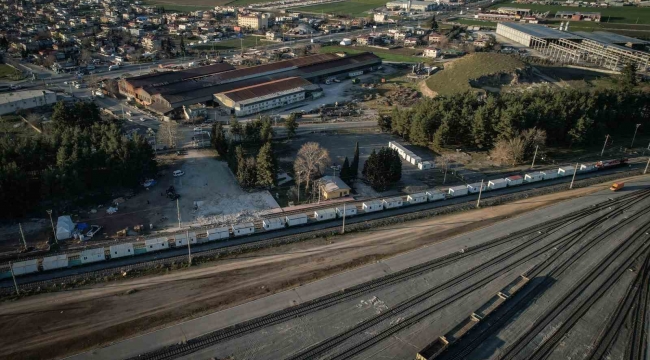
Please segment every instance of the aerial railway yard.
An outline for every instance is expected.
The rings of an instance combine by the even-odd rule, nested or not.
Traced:
[[[631,185],[617,193],[603,192],[596,196],[559,204],[536,214],[522,215],[516,223],[512,220],[445,242],[444,246],[438,244],[371,265],[385,275],[336,290],[353,279],[357,270],[332,277],[326,296],[309,296],[323,293],[316,282],[292,291],[273,295],[263,301],[269,308],[280,310],[258,317],[255,302],[218,313],[217,330],[181,343],[164,338],[171,330],[147,334],[142,339],[169,346],[152,352],[138,352],[126,341],[94,353],[92,358],[102,358],[103,351],[114,351],[140,359],[199,359],[231,356],[235,359],[374,359],[379,358],[414,359],[448,359],[497,358],[520,359],[600,359],[604,353],[613,359],[647,359],[648,299],[650,248],[650,190],[646,181],[643,186]],[[288,302],[297,296],[299,303]]]

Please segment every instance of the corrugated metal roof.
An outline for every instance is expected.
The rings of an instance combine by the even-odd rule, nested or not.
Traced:
[[[523,32],[529,35],[544,39],[580,39],[581,37],[572,33],[568,32],[561,31],[540,25],[534,24],[504,23],[499,23],[498,27],[499,26],[503,26],[519,31]]]
[[[290,78],[282,79],[246,87],[222,93],[221,95],[226,96],[234,102],[241,102],[247,100],[269,95],[275,93],[289,90],[310,85],[310,82],[299,77],[292,77]]]
[[[618,45],[630,43],[638,45],[645,45],[650,44],[650,42],[626,36],[609,32],[599,31],[590,32],[576,31],[575,33],[585,38],[604,43],[609,44],[616,44]]]
[[[227,63],[218,63],[211,65],[205,66],[179,71],[172,71],[160,73],[150,74],[127,78],[125,80],[130,83],[133,87],[137,88],[141,87],[168,84],[174,83],[194,78],[207,76],[226,71],[234,70],[235,68],[231,65]]]

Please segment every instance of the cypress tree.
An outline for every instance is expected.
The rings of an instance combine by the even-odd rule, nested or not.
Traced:
[[[274,156],[272,146],[270,142],[267,142],[261,147],[257,157],[257,185],[266,188],[271,188],[276,186],[277,182],[277,171],[276,160]]]
[[[346,156],[340,173],[341,178],[344,182],[348,182],[351,178],[351,169],[348,158]]]
[[[350,166],[350,179],[356,179],[358,175],[359,167],[359,144],[357,141],[356,143],[354,155],[352,162]]]

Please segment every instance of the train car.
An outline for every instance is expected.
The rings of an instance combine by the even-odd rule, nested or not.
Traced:
[[[562,177],[565,176],[570,176],[574,174],[575,170],[576,169],[572,166],[566,166],[564,167],[560,167],[558,170],[558,176]]]
[[[579,172],[586,172],[595,171],[596,169],[596,168],[595,164],[581,164],[579,168]]]
[[[229,229],[228,227],[221,227],[219,228],[209,229],[206,231],[208,236],[208,241],[214,241],[229,238],[230,234]]]
[[[249,235],[254,233],[254,229],[255,227],[253,223],[244,223],[242,224],[232,225],[232,231],[234,236],[238,236]]]
[[[12,263],[11,267],[12,267],[14,275],[16,276],[38,272],[39,263],[39,259],[32,259],[28,260],[20,261]]]
[[[106,257],[104,248],[92,248],[94,249],[89,249],[81,251],[79,255],[80,255],[79,259],[81,264],[85,264],[90,263],[107,260]]]
[[[449,346],[449,342],[444,336],[440,336],[431,343],[421,350],[416,354],[416,360],[426,360],[435,359],[439,355]]]
[[[329,209],[321,209],[314,211],[314,218],[318,221],[322,221],[331,220],[336,218],[336,210],[332,208],[327,208]]]
[[[374,200],[372,201],[364,202],[362,205],[362,209],[367,213],[379,211],[383,210],[383,202],[380,200]]]
[[[443,200],[445,199],[445,195],[443,192],[436,190],[430,190],[426,192],[426,193],[428,197],[428,201],[434,201]]]
[[[262,222],[263,228],[266,230],[273,230],[282,228],[285,226],[283,218],[272,218],[270,219],[264,219]]]
[[[123,244],[119,244],[113,245],[109,247],[110,251],[110,254],[111,258],[119,258],[123,257],[132,256],[134,255],[134,249],[133,244],[129,243],[125,243]]]
[[[394,198],[383,199],[382,202],[384,209],[388,209],[395,208],[403,206],[403,199],[400,197],[392,197]]]
[[[557,178],[559,176],[557,170],[550,170],[548,171],[543,171],[541,172],[543,176],[543,180],[548,180]]]
[[[168,238],[161,237],[159,238],[149,239],[145,240],[145,247],[147,252],[152,252],[164,250],[169,249],[169,243],[167,239]]]
[[[506,177],[505,179],[508,187],[520,185],[523,183],[523,177],[519,175],[513,175],[515,176]]]
[[[467,186],[457,186],[449,188],[448,193],[451,197],[455,197],[467,195],[468,194],[468,190]]]
[[[543,174],[540,172],[531,172],[533,173],[529,173],[525,174],[524,178],[524,182],[527,183],[537,182],[543,180]]]
[[[415,204],[427,202],[428,198],[427,194],[428,193],[425,192],[421,193],[411,194],[407,196],[407,202],[410,204]]]
[[[494,190],[502,188],[505,188],[507,185],[506,179],[495,179],[488,181],[488,183],[487,188],[490,190]]]
[[[286,216],[285,221],[287,226],[295,226],[307,224],[308,220],[308,218],[306,214],[293,214],[295,215],[290,215]]]
[[[52,256],[44,257],[42,261],[42,270],[46,271],[55,269],[66,268],[69,266],[68,258],[67,254],[63,254],[59,255]]]
[[[628,163],[629,159],[625,158],[620,158],[622,159],[613,159],[609,160],[599,161],[595,163],[595,167],[599,170],[614,167],[620,166],[624,165]]]
[[[478,193],[481,191],[485,191],[486,187],[486,185],[485,183],[477,182],[478,183],[468,184],[467,186],[468,192],[471,193]]]
[[[185,233],[179,234],[175,234],[174,237],[175,246],[178,247],[186,246],[188,242],[188,235],[189,237],[190,244],[196,244],[197,242],[196,236],[194,232],[190,232],[189,234]]]
[[[348,217],[357,215],[357,210],[356,206],[352,205],[348,206],[342,207],[337,207],[336,209],[337,217],[342,218],[344,214],[344,210],[345,212],[345,216]]]

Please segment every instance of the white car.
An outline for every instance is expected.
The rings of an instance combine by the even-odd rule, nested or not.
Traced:
[[[185,173],[181,170],[176,170],[173,172],[173,176],[175,177],[179,177],[184,175]]]

